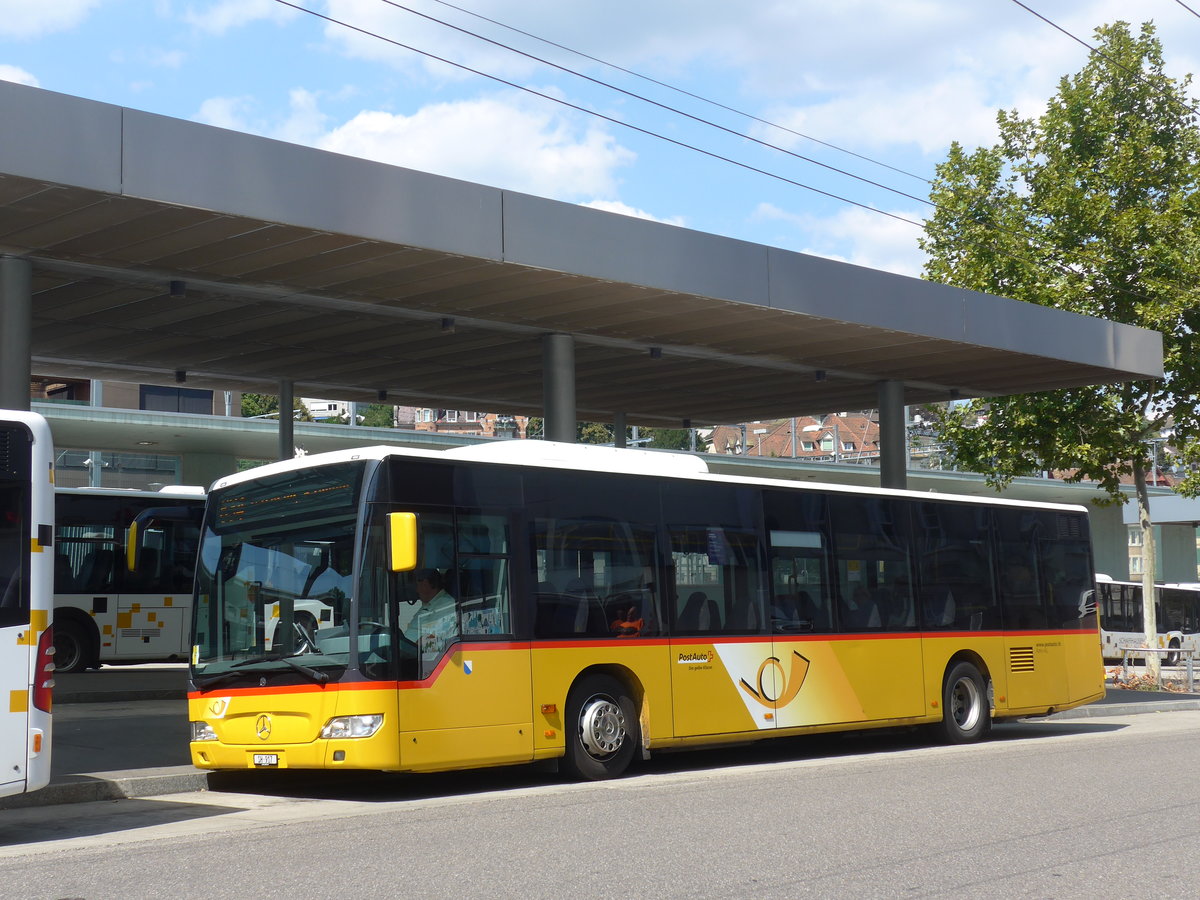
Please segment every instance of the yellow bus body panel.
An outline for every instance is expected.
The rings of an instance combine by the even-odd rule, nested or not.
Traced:
[[[191,743],[193,763],[205,769],[253,768],[255,754],[279,754],[279,768],[353,768],[420,772],[519,763],[561,756],[565,748],[567,698],[572,687],[588,670],[612,675],[627,685],[637,708],[645,748],[715,744],[789,734],[936,722],[942,718],[943,680],[954,658],[970,659],[992,683],[996,718],[1042,714],[1088,703],[1104,695],[1104,676],[1098,631],[1010,633],[914,633],[904,635],[722,638],[715,641],[650,639],[624,642],[598,641],[455,645],[429,677],[419,682],[332,685],[273,690],[265,688],[194,694],[189,703],[191,719],[208,721],[220,740]],[[382,714],[385,724],[371,738],[325,740],[318,733],[332,716]],[[269,732],[264,738],[262,716],[268,717]]]
[[[261,689],[226,692],[216,690],[189,698],[189,712],[191,721],[206,721],[215,731],[219,740],[190,743],[193,765],[206,769],[236,769],[255,768],[254,755],[277,755],[279,768],[323,768],[394,769],[399,755],[396,722],[396,693],[387,684],[365,689],[358,685],[329,686],[316,690]],[[334,715],[383,714],[383,726],[371,738],[330,740],[318,737],[322,728]],[[336,750],[344,751],[343,760],[334,760]]]
[[[399,726],[401,730],[399,768],[408,771],[424,771],[525,762],[533,759],[533,731],[530,681],[530,644],[477,644],[454,645],[429,678],[421,682],[401,684],[398,694]]]

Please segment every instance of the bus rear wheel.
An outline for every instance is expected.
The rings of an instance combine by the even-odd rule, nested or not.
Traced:
[[[1170,650],[1176,651],[1165,655],[1164,660],[1164,664],[1170,666],[1178,666],[1182,655],[1178,652],[1181,645],[1177,639],[1171,639],[1169,646]]]
[[[941,736],[950,743],[959,744],[976,741],[987,735],[991,725],[990,710],[984,678],[973,664],[961,660],[950,668],[944,681],[942,703],[943,717],[940,727]]]
[[[583,780],[599,780],[617,777],[623,773],[633,759],[639,737],[639,729],[636,708],[625,687],[615,677],[597,673],[583,677],[572,689],[568,696],[564,721],[567,731],[563,768],[568,777]]]
[[[55,671],[63,673],[81,672],[94,665],[93,660],[95,655],[91,640],[85,628],[73,618],[65,617],[56,620],[54,624],[54,657]]]

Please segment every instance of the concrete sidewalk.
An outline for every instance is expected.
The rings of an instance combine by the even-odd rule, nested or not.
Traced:
[[[0,799],[0,809],[149,796],[209,789],[210,774],[190,766],[186,696],[187,670],[184,664],[164,665],[108,666],[93,672],[56,676],[55,709],[51,784],[37,792]],[[1093,718],[1200,709],[1200,694],[1132,691],[1110,688],[1101,702],[1051,715],[1054,720]]]
[[[207,774],[190,766],[186,697],[187,669],[185,664],[106,666],[99,670],[75,674],[55,674],[51,783],[40,791],[0,799],[0,809],[136,797],[207,789]]]

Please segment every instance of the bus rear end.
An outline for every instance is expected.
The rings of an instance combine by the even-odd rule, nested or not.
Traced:
[[[50,780],[51,692],[53,685],[53,639],[50,620],[53,568],[53,454],[49,427],[39,415],[17,411],[0,411],[0,797],[35,790],[46,785]]]

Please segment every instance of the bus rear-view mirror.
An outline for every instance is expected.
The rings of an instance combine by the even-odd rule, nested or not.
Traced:
[[[414,513],[394,512],[387,515],[389,541],[389,567],[392,572],[401,572],[410,571],[416,568],[418,547],[417,534],[417,517]]]

